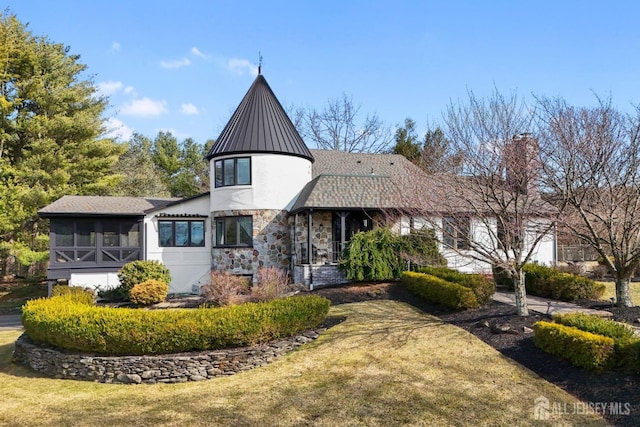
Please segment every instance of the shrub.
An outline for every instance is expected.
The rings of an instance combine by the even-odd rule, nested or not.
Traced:
[[[461,285],[449,282],[435,276],[421,273],[409,272],[404,272],[401,277],[401,280],[411,292],[431,302],[441,304],[453,309],[462,309],[473,308],[479,306],[478,302],[472,290]]]
[[[625,324],[618,323],[612,320],[578,313],[572,313],[570,314],[558,314],[553,317],[555,322],[568,326],[574,327],[584,331],[612,338],[614,340],[615,358],[615,365],[622,368],[636,370],[637,372],[640,339],[635,336],[633,330]]]
[[[397,237],[397,252],[399,256],[411,265],[411,271],[420,267],[427,266],[447,266],[447,259],[439,252],[438,245],[434,230],[424,228],[417,230],[413,230],[408,234],[402,235]]]
[[[138,260],[125,264],[118,272],[119,286],[115,288],[99,291],[98,295],[102,298],[108,301],[129,301],[129,292],[135,285],[143,282],[149,279],[153,279],[167,283],[171,283],[171,277],[168,268],[158,261],[154,260]]]
[[[576,366],[592,370],[599,371],[609,366],[612,362],[614,350],[614,342],[612,338],[583,331],[573,327],[551,322],[540,321],[533,324],[535,345],[544,351],[567,360]]]
[[[603,265],[597,265],[592,269],[591,273],[593,278],[596,279],[602,279],[609,273],[609,269],[607,266]]]
[[[22,319],[26,334],[34,341],[74,351],[114,355],[132,355],[172,353],[216,349],[252,345],[288,336],[318,327],[326,317],[330,304],[329,300],[315,295],[311,295],[221,308],[177,309],[173,310],[148,310],[92,306],[69,302],[60,297],[32,300],[26,303],[23,309]]]
[[[251,298],[255,301],[266,301],[283,297],[292,289],[289,285],[289,275],[287,271],[283,269],[279,269],[275,267],[260,267],[257,271],[257,282],[251,288]]]
[[[483,305],[488,303],[496,290],[496,286],[495,282],[479,274],[473,274],[463,273],[444,267],[423,267],[419,272],[432,275],[442,279],[468,288],[472,290],[479,305]]]
[[[220,306],[226,306],[238,304],[245,302],[250,291],[250,280],[246,277],[232,274],[226,271],[218,270],[211,271],[211,279],[209,284],[202,286],[201,291],[202,296],[208,301],[214,302]]]
[[[570,262],[564,265],[560,265],[556,266],[556,270],[562,273],[566,273],[578,276],[585,276],[586,270],[584,264],[578,263]]]
[[[168,295],[169,287],[167,283],[157,280],[149,279],[141,283],[134,285],[129,292],[130,301],[135,304],[140,305],[149,305],[158,303],[164,301]]]
[[[404,268],[404,263],[396,252],[397,238],[388,228],[377,228],[370,231],[357,233],[351,239],[344,250],[339,266],[344,270],[347,279],[356,281],[373,280],[389,280],[397,277]]]
[[[557,314],[553,316],[554,321],[563,325],[575,327],[581,330],[609,337],[614,339],[631,339],[635,337],[632,329],[626,325],[614,321],[609,319],[602,318],[598,316],[588,315],[581,313],[570,313],[566,314]]]
[[[73,302],[90,305],[94,303],[96,296],[95,291],[79,286],[55,285],[52,290],[52,297],[65,297],[68,301]]]
[[[548,297],[566,301],[570,301],[582,298],[593,299],[597,299],[601,297],[606,287],[585,277],[560,272],[551,268],[545,266],[534,264],[528,264],[524,266],[525,276],[525,282],[527,293],[543,297]]]

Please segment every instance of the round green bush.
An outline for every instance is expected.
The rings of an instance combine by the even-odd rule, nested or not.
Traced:
[[[120,284],[114,293],[114,297],[125,300],[129,300],[129,292],[135,285],[151,279],[162,281],[168,284],[171,283],[171,276],[168,268],[158,261],[154,260],[137,260],[124,265],[118,273],[118,277]]]
[[[129,292],[129,297],[131,302],[138,305],[149,305],[159,303],[165,300],[168,294],[169,288],[167,283],[159,280],[149,279],[141,283],[134,285]]]

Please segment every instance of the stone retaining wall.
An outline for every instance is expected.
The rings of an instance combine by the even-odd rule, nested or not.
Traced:
[[[315,340],[325,328],[312,331],[308,331],[303,334],[257,346],[199,352],[148,356],[98,356],[83,354],[67,353],[50,347],[34,344],[25,333],[16,341],[13,357],[14,362],[28,367],[33,370],[54,378],[72,379],[108,383],[138,384],[143,383],[175,383],[191,381],[199,381],[219,376],[228,376],[264,365],[308,342]]]

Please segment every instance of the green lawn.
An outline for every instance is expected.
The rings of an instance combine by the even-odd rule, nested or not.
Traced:
[[[10,426],[56,425],[91,426],[147,425],[349,426],[442,425],[607,425],[603,420],[593,416],[575,415],[553,418],[551,423],[535,421],[533,417],[534,398],[542,396],[557,404],[577,402],[575,398],[499,353],[462,329],[447,324],[408,305],[392,301],[371,301],[331,307],[330,315],[346,317],[344,322],[332,328],[315,341],[267,366],[233,376],[193,383],[125,386],[43,378],[9,362],[13,344],[20,332],[0,332],[0,382],[2,389],[0,408],[0,424]]]

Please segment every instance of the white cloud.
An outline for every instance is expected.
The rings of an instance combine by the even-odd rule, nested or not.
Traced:
[[[112,42],[110,50],[113,51],[119,51],[121,46],[119,42],[114,42],[116,41]]]
[[[133,86],[126,86],[124,89],[124,93],[130,95],[137,96],[137,94],[134,89]]]
[[[189,103],[186,103],[181,105],[181,110],[182,114],[189,115],[195,115],[199,114],[199,111],[197,107],[193,104]]]
[[[108,118],[105,123],[106,131],[103,137],[124,140],[130,140],[133,134],[133,130],[127,126],[121,121],[115,118]]]
[[[180,68],[186,66],[190,66],[191,62],[188,58],[184,58],[180,60],[166,61],[161,61],[160,64],[163,68]]]
[[[123,83],[119,81],[114,81],[108,80],[110,81],[100,82],[97,85],[98,89],[101,93],[105,95],[109,95],[114,93],[118,91],[123,88]]]
[[[237,58],[232,58],[227,61],[227,68],[233,72],[237,74],[242,75],[247,71],[254,76],[258,74],[258,67],[250,62],[249,60]]]
[[[167,104],[165,100],[157,101],[147,98],[142,98],[140,99],[136,99],[128,103],[124,104],[121,110],[122,114],[126,115],[144,117],[153,117],[168,113],[166,105]]]
[[[190,52],[194,55],[203,59],[207,59],[211,56],[205,54],[196,47],[192,47],[190,50]]]

